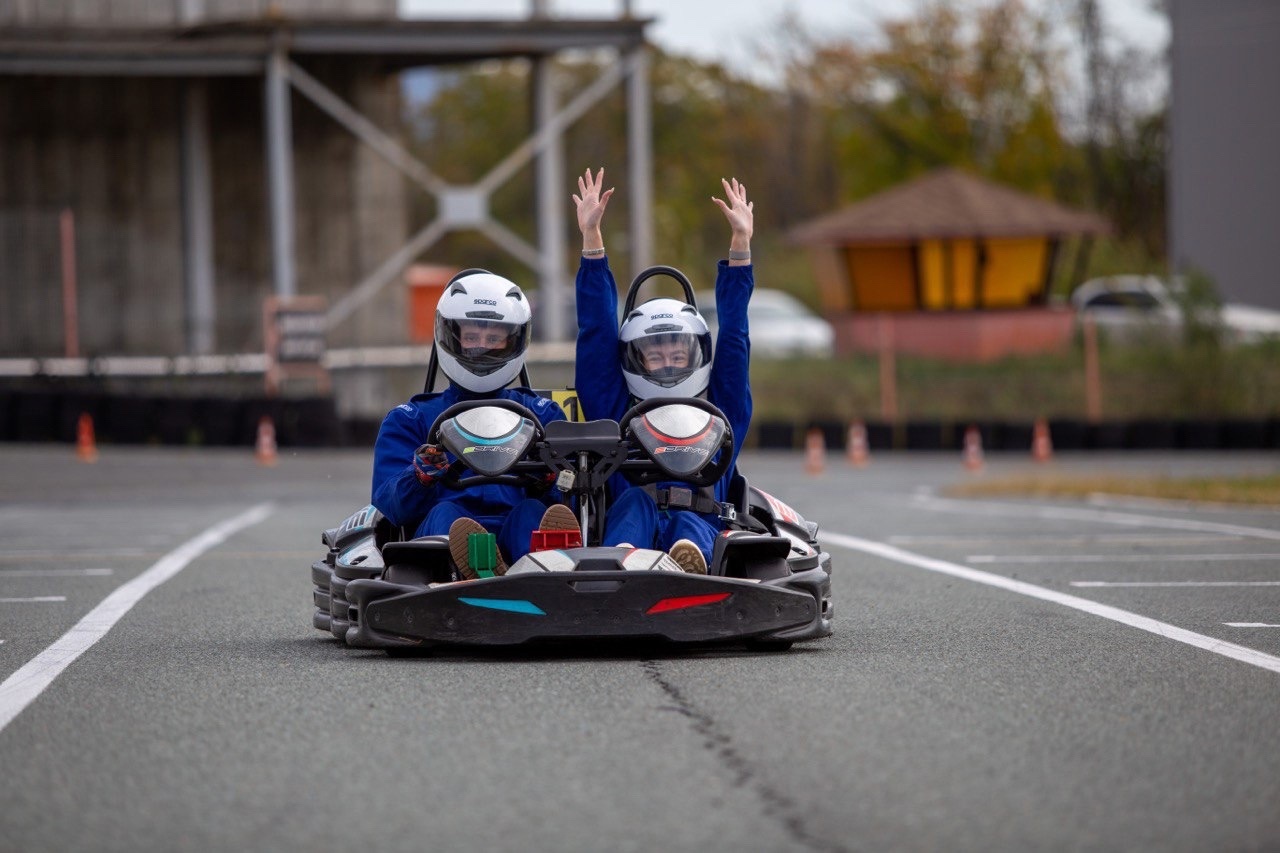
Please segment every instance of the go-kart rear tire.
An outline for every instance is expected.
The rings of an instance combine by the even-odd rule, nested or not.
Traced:
[[[745,646],[749,651],[758,652],[766,652],[775,653],[789,651],[794,641],[777,639],[750,639],[745,641]]]

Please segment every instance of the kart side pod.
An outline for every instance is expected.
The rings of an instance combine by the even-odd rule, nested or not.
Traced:
[[[780,536],[764,536],[741,533],[727,532],[717,537],[713,550],[712,565],[721,567],[721,573],[726,577],[764,581],[786,577],[792,573],[787,561],[790,551],[790,540]]]

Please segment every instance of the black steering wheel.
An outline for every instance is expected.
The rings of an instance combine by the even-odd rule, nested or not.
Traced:
[[[451,489],[461,489],[476,485],[499,484],[522,486],[541,484],[546,469],[544,463],[519,460],[505,473],[490,475],[476,473],[460,458],[454,460],[438,482]],[[530,449],[543,440],[545,435],[541,422],[526,406],[512,400],[502,398],[461,401],[444,410],[433,422],[427,434],[427,443],[440,444],[442,425],[464,412],[479,408],[491,407],[504,409],[528,420],[533,425],[534,433],[529,445]],[[472,471],[471,476],[464,476],[468,471]]]
[[[623,468],[624,472],[631,481],[640,485],[666,480],[676,480],[700,487],[709,486],[720,480],[732,466],[734,440],[732,428],[723,412],[707,400],[695,397],[683,398],[653,398],[642,401],[626,412],[619,423],[621,435],[632,439],[634,445],[639,445],[632,436],[630,424],[633,420],[659,408],[675,405],[683,405],[698,409],[720,420],[724,426],[724,434],[717,449],[711,453],[713,461],[694,475],[673,476],[664,471],[646,467],[644,470]],[[653,459],[652,464],[656,466],[657,462]]]

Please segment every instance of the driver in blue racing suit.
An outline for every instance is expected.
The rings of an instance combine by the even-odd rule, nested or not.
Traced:
[[[478,270],[469,270],[449,282],[438,304],[435,319],[435,348],[438,362],[451,383],[443,392],[418,394],[386,414],[375,444],[371,503],[393,523],[413,529],[416,536],[449,534],[451,555],[464,576],[473,579],[479,576],[470,564],[467,544],[470,533],[496,533],[498,548],[496,574],[505,574],[507,560],[514,562],[529,551],[532,530],[541,528],[562,529],[577,528],[576,518],[567,506],[553,503],[549,491],[527,490],[511,485],[479,485],[456,490],[439,483],[451,460],[441,447],[428,443],[428,433],[436,418],[449,407],[464,400],[505,399],[514,401],[528,408],[543,425],[566,418],[558,405],[526,388],[504,387],[521,373],[529,340],[531,309],[520,287],[505,278]]]
[[[753,204],[747,201],[745,184],[721,180],[728,201],[713,198],[733,229],[728,260],[719,260],[715,288],[719,330],[713,359],[708,325],[696,309],[677,299],[653,299],[637,307],[618,327],[618,291],[607,260],[600,225],[613,189],[603,190],[603,168],[594,177],[589,169],[578,180],[579,194],[573,196],[584,244],[576,283],[578,332],[574,386],[588,418],[619,420],[639,399],[704,397],[724,413],[734,434],[733,460],[724,477],[704,491],[679,482],[659,483],[655,489],[630,485],[618,474],[610,482],[614,500],[608,512],[603,544],[665,549],[686,572],[706,573],[716,537],[725,527],[722,516],[737,458],[752,418],[747,307],[754,285],[749,246],[753,230]]]

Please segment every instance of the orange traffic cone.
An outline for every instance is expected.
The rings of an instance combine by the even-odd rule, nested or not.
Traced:
[[[816,475],[823,473],[825,464],[825,442],[821,428],[814,427],[808,430],[805,443],[805,469],[807,474]]]
[[[855,420],[849,427],[847,438],[847,455],[849,463],[856,467],[863,467],[869,462],[869,450],[866,429],[864,423],[860,420]]]
[[[77,456],[79,460],[88,463],[95,463],[98,458],[93,424],[91,416],[87,413],[82,413],[79,417],[77,427]]]
[[[1050,431],[1046,421],[1042,418],[1036,420],[1033,429],[1032,454],[1035,461],[1041,462],[1050,461],[1053,452]]]
[[[981,434],[976,426],[969,426],[964,435],[963,459],[965,468],[971,471],[980,471],[983,467],[984,461]]]
[[[255,459],[258,464],[265,467],[271,467],[277,465],[277,448],[274,427],[271,417],[263,415],[260,419],[258,427],[255,451]]]

